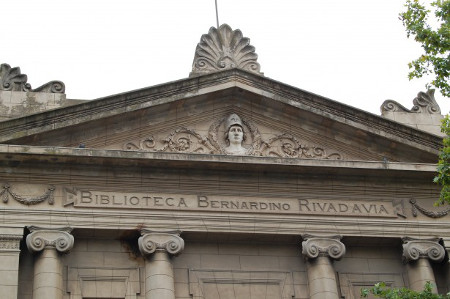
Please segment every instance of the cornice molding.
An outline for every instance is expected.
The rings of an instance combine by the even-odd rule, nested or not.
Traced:
[[[328,118],[332,115],[334,121],[352,126],[383,138],[396,140],[432,152],[438,152],[442,142],[440,137],[395,122],[359,109],[302,90],[240,69],[232,69],[213,73],[193,78],[189,78],[160,85],[103,98],[85,103],[2,122],[2,128],[0,128],[0,142],[6,141],[35,134],[44,133],[59,128],[59,129],[94,120],[176,101],[180,99],[192,97],[193,93],[200,95],[217,91],[229,90],[231,88],[239,88],[253,92],[258,89],[264,94],[279,102]]]
[[[245,169],[249,170],[255,167],[259,169],[273,166],[293,168],[318,169],[339,169],[341,174],[347,170],[353,173],[360,171],[391,172],[424,173],[428,173],[433,176],[436,170],[436,164],[422,163],[378,161],[323,160],[295,158],[263,157],[223,155],[188,153],[152,152],[146,152],[115,150],[89,149],[42,146],[0,145],[0,157],[4,160],[18,159],[23,162],[29,160],[35,162],[40,159],[45,162],[48,161],[49,156],[57,158],[60,163],[75,163],[94,164],[104,165],[104,162],[113,161],[115,166],[127,165],[131,162],[135,163],[151,164],[156,167],[158,163],[163,163],[165,168],[172,160],[178,167],[182,164],[192,167],[196,167],[210,163],[214,164],[216,168],[220,165],[226,168],[241,167],[245,164]]]

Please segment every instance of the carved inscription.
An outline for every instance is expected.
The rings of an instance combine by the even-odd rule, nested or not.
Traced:
[[[313,199],[277,198],[237,197],[227,196],[201,195],[159,194],[137,193],[122,193],[103,191],[73,190],[66,189],[65,196],[65,205],[73,204],[76,208],[122,208],[141,209],[197,211],[259,213],[319,215],[349,216],[382,217],[393,218],[397,217],[393,203],[388,201],[378,202],[352,201],[344,201]]]

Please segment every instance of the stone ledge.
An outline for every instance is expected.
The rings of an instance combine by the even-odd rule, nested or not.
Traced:
[[[111,150],[58,147],[33,146],[11,145],[0,145],[0,156],[3,160],[36,161],[38,160],[45,161],[50,158],[54,161],[65,163],[104,164],[106,161],[118,166],[123,165],[134,165],[140,162],[144,165],[149,163],[153,165],[161,163],[167,166],[182,167],[188,166],[193,167],[204,167],[208,165],[212,168],[234,168],[242,166],[247,169],[258,168],[258,169],[276,166],[280,167],[297,168],[322,169],[347,169],[351,172],[366,170],[379,171],[401,171],[418,173],[423,172],[435,175],[437,164],[378,161],[353,161],[288,158],[266,157],[220,155],[185,153],[148,152],[138,151]],[[277,172],[281,171],[281,168],[277,168]]]

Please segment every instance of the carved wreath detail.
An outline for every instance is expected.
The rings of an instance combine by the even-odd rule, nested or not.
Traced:
[[[10,197],[22,204],[27,205],[34,205],[42,202],[46,200],[48,200],[49,205],[50,204],[54,204],[54,194],[53,194],[55,189],[54,186],[49,186],[46,192],[43,194],[39,196],[27,198],[19,195],[13,192],[9,184],[4,184],[2,188],[4,189],[0,192],[0,197],[4,203],[7,203]]]
[[[149,136],[138,141],[128,142],[123,145],[123,150],[134,150],[164,152],[216,154],[229,154],[224,143],[224,136],[220,134],[220,127],[227,121],[225,117],[217,120],[210,126],[206,137],[199,134],[195,130],[183,127],[176,129],[165,138],[158,142],[153,136]],[[319,159],[342,160],[342,154],[335,152],[328,152],[325,148],[318,146],[305,144],[297,138],[289,134],[282,134],[274,137],[267,141],[264,141],[256,125],[250,121],[243,119],[241,122],[244,133],[249,141],[243,150],[239,155],[264,156],[286,158],[302,158]]]
[[[420,206],[415,199],[410,199],[410,202],[412,206],[412,213],[414,217],[417,217],[418,213],[416,212],[419,211],[424,215],[433,218],[440,218],[446,216],[450,212],[450,208],[446,208],[445,210],[441,211],[430,211]]]

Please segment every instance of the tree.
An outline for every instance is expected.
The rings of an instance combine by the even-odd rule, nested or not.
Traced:
[[[449,77],[450,71],[450,0],[438,0],[430,4],[435,10],[436,24],[435,29],[429,24],[428,19],[431,13],[428,9],[417,0],[407,0],[405,6],[407,11],[400,13],[400,18],[405,26],[408,38],[413,35],[416,41],[420,43],[425,53],[415,60],[409,63],[409,67],[411,70],[408,75],[409,79],[419,78],[427,74],[434,74],[434,80],[426,86],[434,86],[439,89],[444,96],[450,97],[450,81]],[[438,174],[433,181],[439,183],[442,187],[439,199],[435,205],[450,204],[450,142],[449,138],[450,132],[450,120],[448,115],[443,119],[441,131],[447,135],[443,140],[444,146],[440,154],[438,168]]]
[[[373,287],[369,289],[361,289],[361,298],[367,298],[372,293],[375,297],[389,299],[450,299],[450,293],[446,295],[440,295],[432,293],[432,286],[430,282],[427,282],[425,285],[424,290],[420,292],[415,291],[405,288],[395,289],[391,289],[386,287],[385,283],[378,283]]]
[[[441,205],[446,203],[450,205],[450,116],[448,115],[442,120],[442,124],[441,131],[446,134],[443,140],[443,148],[440,153],[437,171],[438,171],[438,175],[434,178],[434,182],[440,184],[442,188],[441,191],[439,200],[436,203],[436,205]]]
[[[450,0],[438,0],[430,4],[435,10],[436,21],[437,25],[435,30],[429,23],[430,10],[429,10],[417,0],[407,0],[405,6],[407,11],[400,13],[400,18],[405,26],[408,38],[413,36],[416,41],[420,43],[425,53],[418,58],[409,63],[410,72],[408,76],[410,80],[414,78],[420,78],[424,75],[430,74],[434,74],[434,80],[428,86],[432,85],[439,89],[444,96],[450,97],[450,85],[449,81],[450,67]]]

